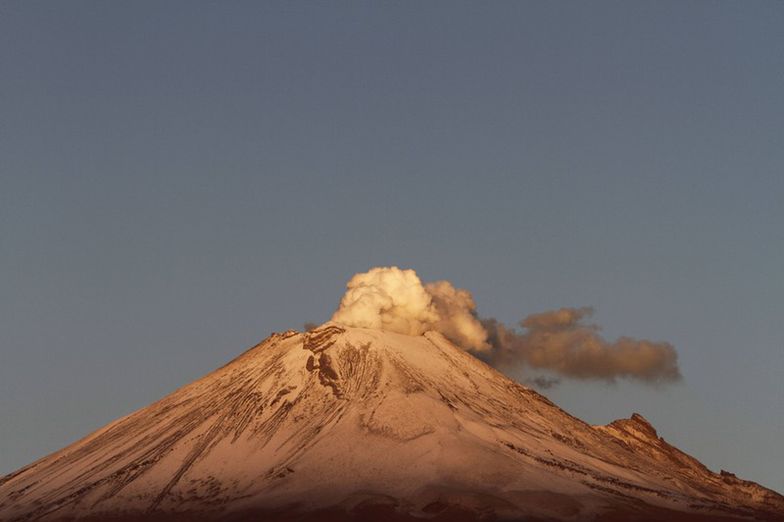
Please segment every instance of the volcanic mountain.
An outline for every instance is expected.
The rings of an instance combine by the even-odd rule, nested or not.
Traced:
[[[116,421],[65,448],[0,479],[0,521],[63,520],[738,520],[743,519],[784,520],[784,496],[723,471],[718,475],[663,440],[643,417],[636,414],[605,426],[591,426],[566,413],[537,392],[512,381],[434,332],[413,336],[328,323],[312,331],[275,334],[222,367],[149,406]]]

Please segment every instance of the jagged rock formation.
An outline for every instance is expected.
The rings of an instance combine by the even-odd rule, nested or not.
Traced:
[[[83,439],[0,480],[0,521],[62,520],[497,520],[784,520],[784,496],[725,472],[717,474],[665,442],[640,414],[595,428],[564,412],[540,394],[510,380],[433,332],[415,337],[374,330],[342,327],[329,323],[308,333],[288,332],[273,335],[223,367],[147,407],[114,422]]]

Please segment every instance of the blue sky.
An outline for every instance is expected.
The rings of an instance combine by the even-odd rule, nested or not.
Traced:
[[[564,306],[594,306],[605,337],[624,335],[671,342],[679,351],[684,382],[659,388],[632,383],[567,382],[546,394],[588,422],[603,423],[638,411],[651,420],[663,436],[716,470],[723,468],[782,491],[784,420],[784,276],[784,7],[780,2],[402,3],[8,2],[0,7],[0,471],[9,472],[204,374],[273,332],[329,319],[351,274],[382,264],[414,268],[424,280],[446,279],[473,292],[480,314],[513,323],[528,314]]]

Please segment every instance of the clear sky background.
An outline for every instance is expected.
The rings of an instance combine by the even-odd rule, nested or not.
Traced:
[[[684,382],[659,388],[633,383],[567,382],[545,393],[573,414],[600,424],[639,411],[653,422],[663,437],[707,463],[784,492],[784,3],[778,2],[522,2],[514,3],[0,2],[0,474],[11,471],[203,375],[273,332],[329,319],[351,274],[381,264],[415,268],[424,280],[447,279],[473,292],[481,314],[513,322],[530,313],[565,306],[593,305],[608,338],[624,335],[672,342],[679,351]]]

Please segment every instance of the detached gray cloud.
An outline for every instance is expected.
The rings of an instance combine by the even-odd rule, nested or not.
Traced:
[[[600,336],[598,325],[584,322],[594,313],[590,307],[578,308],[566,308],[530,315],[519,322],[524,331],[509,328],[494,319],[486,319],[481,322],[488,333],[488,342],[492,347],[491,351],[482,354],[482,358],[494,366],[501,367],[526,366],[534,369],[547,370],[565,377],[580,379],[600,379],[612,381],[618,378],[636,379],[652,383],[678,381],[681,377],[677,361],[677,353],[671,344],[623,337],[611,342]]]
[[[600,336],[598,325],[585,322],[593,313],[592,307],[566,308],[529,315],[519,322],[521,330],[509,327],[492,318],[481,318],[476,311],[476,305],[470,292],[456,287],[446,280],[424,284],[414,270],[402,270],[396,267],[376,267],[364,273],[355,274],[347,284],[347,290],[331,320],[349,326],[383,329],[411,335],[419,335],[429,330],[438,331],[462,348],[499,369],[526,369],[573,379],[597,379],[612,382],[619,378],[634,379],[650,383],[671,382],[681,378],[677,362],[677,353],[671,344],[623,337],[611,342]],[[540,388],[548,388],[558,384],[558,378],[529,375],[524,381]]]

